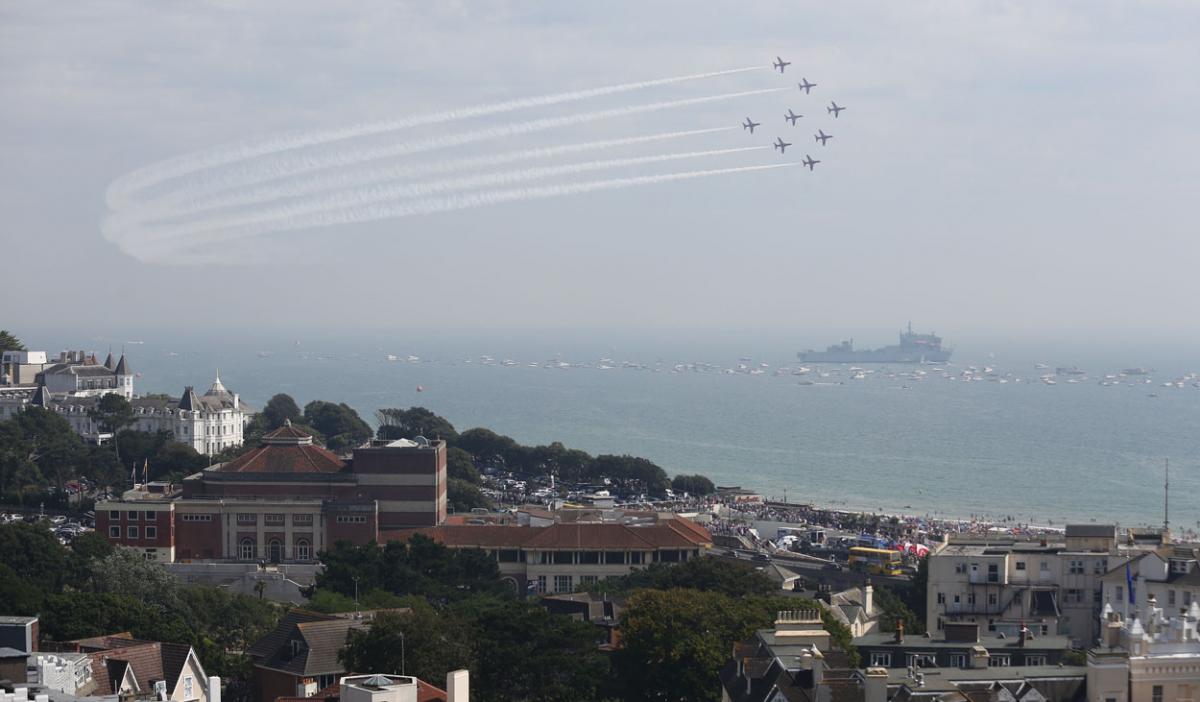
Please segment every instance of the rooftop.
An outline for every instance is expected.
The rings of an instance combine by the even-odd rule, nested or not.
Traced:
[[[930,638],[925,635],[907,635],[902,643],[895,642],[895,633],[875,631],[855,638],[853,642],[856,646],[903,647],[907,649],[952,648],[968,648],[981,645],[989,651],[1001,651],[1009,649],[1042,650],[1055,650],[1071,648],[1070,636],[1030,636],[1023,648],[1017,636],[1005,637],[994,635],[980,635],[977,641],[947,641],[940,635]]]

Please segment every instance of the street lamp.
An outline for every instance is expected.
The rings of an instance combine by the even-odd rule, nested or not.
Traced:
[[[357,614],[359,607],[358,596],[358,592],[359,576],[352,576],[355,586],[354,602],[356,614]]]

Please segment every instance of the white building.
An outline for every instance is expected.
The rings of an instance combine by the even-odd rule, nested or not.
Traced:
[[[32,361],[44,360],[45,353],[25,352],[19,357],[4,353],[6,377],[30,377],[30,369],[39,368],[33,385],[0,384],[0,421],[7,420],[31,404],[45,408],[61,415],[84,440],[94,444],[103,444],[112,439],[111,433],[102,431],[91,415],[100,398],[108,394],[118,394],[130,401],[134,414],[132,429],[151,433],[169,431],[175,441],[189,445],[200,453],[213,455],[227,448],[242,445],[244,428],[253,416],[254,410],[242,402],[238,394],[229,391],[222,383],[218,375],[207,392],[200,396],[189,385],[178,399],[162,396],[136,397],[133,385],[134,375],[124,355],[114,363],[111,353],[103,364],[80,352],[63,352],[56,363],[39,366]]]
[[[1188,607],[1173,611],[1161,609],[1151,595],[1144,606],[1135,608],[1127,617],[1123,616],[1124,604],[1118,609],[1105,604],[1099,623],[1102,628],[1101,644],[1088,652],[1087,671],[1088,702],[1197,702],[1200,698],[1200,605],[1194,601]]]
[[[980,630],[1014,637],[1024,624],[1039,636],[1068,636],[1079,648],[1093,644],[1099,634],[1096,624],[1102,603],[1102,578],[1131,559],[1161,545],[1161,534],[1147,540],[1125,532],[1119,539],[1116,528],[1110,525],[1070,525],[1060,539],[1023,541],[1014,539],[952,540],[930,555],[927,597],[927,631],[940,631],[946,621],[978,622]]]

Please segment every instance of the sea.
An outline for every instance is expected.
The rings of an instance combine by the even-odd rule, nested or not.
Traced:
[[[742,343],[734,334],[711,345],[625,342],[415,334],[405,333],[294,338],[282,334],[253,339],[141,338],[44,339],[43,346],[124,351],[136,373],[135,391],[180,394],[188,384],[203,392],[219,371],[222,383],[259,408],[273,393],[290,393],[301,405],[315,399],[348,403],[371,423],[378,408],[423,406],[447,418],[460,430],[485,426],[528,445],[558,442],[593,453],[631,454],[653,460],[671,475],[701,473],[720,485],[737,485],[774,499],[852,510],[958,519],[1003,520],[1049,526],[1080,522],[1160,526],[1166,516],[1175,531],[1200,530],[1200,386],[1184,362],[1168,358],[1142,376],[1119,375],[1139,359],[1091,349],[1074,357],[1060,350],[1048,369],[1034,364],[1051,360],[1019,347],[1000,353],[982,347],[959,353],[950,366],[865,366],[861,377],[847,365],[807,364],[811,371],[799,376],[794,346]],[[1085,375],[1056,375],[1055,366],[1077,366]]]

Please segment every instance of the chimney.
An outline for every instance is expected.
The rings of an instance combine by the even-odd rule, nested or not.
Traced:
[[[990,655],[984,646],[976,645],[971,648],[970,657],[970,669],[985,669],[989,667],[989,663]]]
[[[1018,647],[1025,648],[1029,638],[1029,630],[1025,624],[1026,623],[1022,620],[1020,624],[1019,634]]]
[[[886,669],[882,667],[868,667],[864,674],[864,702],[887,702],[887,684],[888,674]]]
[[[865,613],[869,616],[874,613],[873,602],[873,586],[868,582],[863,589],[863,605]]]
[[[904,624],[903,620],[898,620],[896,623],[895,642],[900,644],[904,643]]]
[[[221,679],[217,676],[210,676],[208,679],[208,702],[221,702]]]
[[[469,702],[469,671],[464,669],[447,672],[446,681],[447,702]]]

